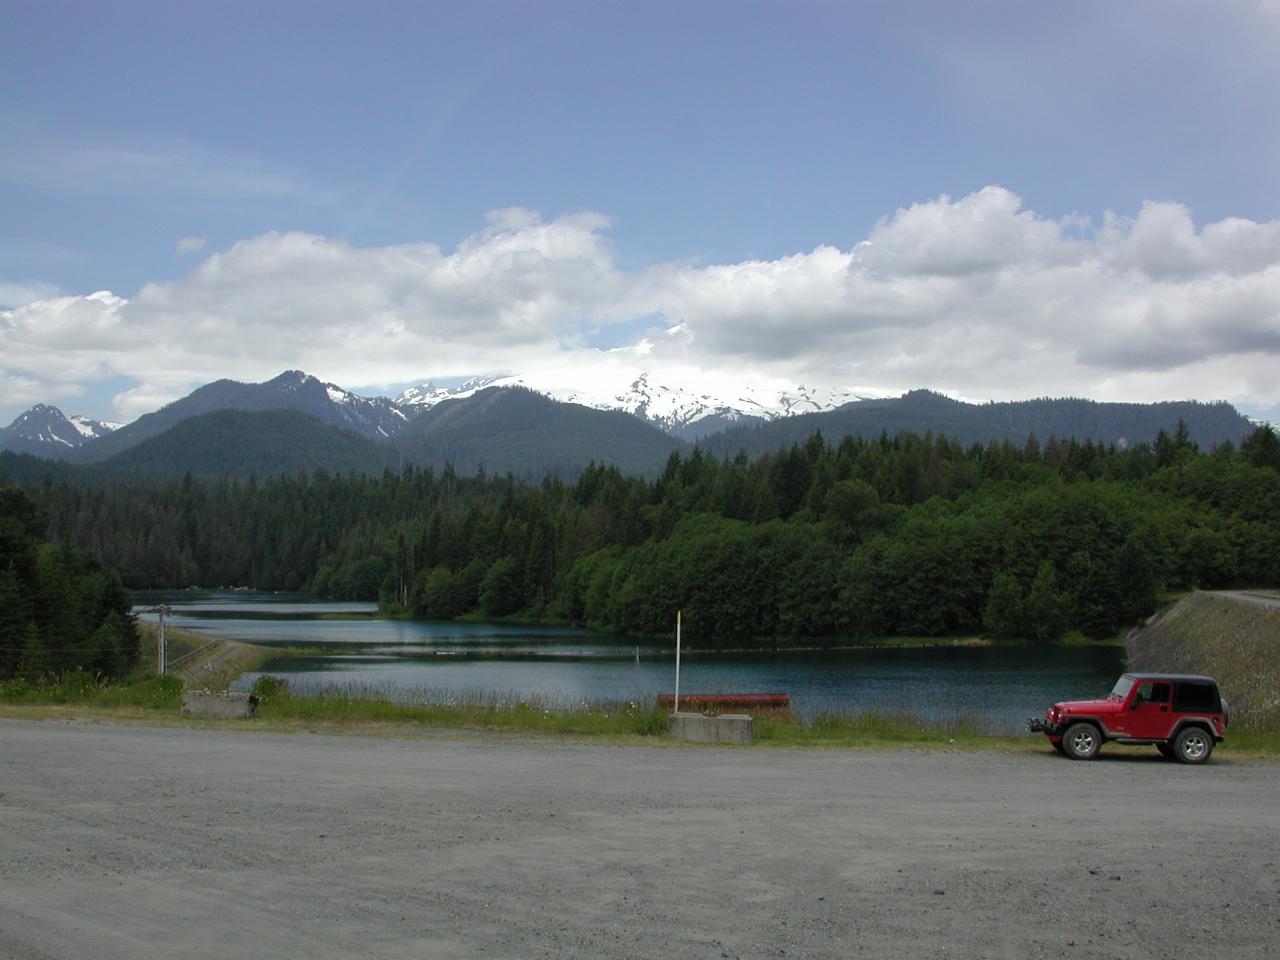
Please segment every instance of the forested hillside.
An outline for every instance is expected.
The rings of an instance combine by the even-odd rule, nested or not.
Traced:
[[[1225,441],[1240,443],[1254,427],[1229,403],[1169,402],[1148,404],[1100,402],[1078,398],[1064,398],[970,404],[927,390],[914,390],[900,397],[855,401],[835,410],[780,419],[764,424],[730,429],[699,441],[703,449],[720,456],[746,450],[752,456],[781,450],[819,431],[834,442],[848,435],[871,439],[884,432],[891,436],[904,432],[937,432],[966,444],[1006,440],[1021,444],[1030,434],[1040,438],[1059,437],[1125,447],[1154,442],[1160,432],[1171,430],[1175,423],[1183,422],[1192,441],[1206,448]]]
[[[16,676],[32,679],[76,669],[107,676],[119,676],[137,661],[139,637],[130,613],[131,602],[117,575],[63,538],[57,546],[44,542],[48,522],[25,492],[13,486],[0,486],[0,680]]]
[[[547,475],[573,478],[593,461],[614,464],[626,473],[655,474],[671,452],[685,445],[635,416],[623,412],[598,410],[572,403],[559,402],[523,387],[487,388],[468,398],[441,402],[409,423],[393,442],[408,463],[440,469],[449,464],[459,472],[469,474],[481,470],[537,480]]]
[[[881,634],[940,635],[971,631],[1048,641],[1071,629],[1100,638],[1150,612],[1165,589],[1280,583],[1280,440],[1260,428],[1241,445],[1201,453],[1183,429],[1127,451],[1072,441],[962,446],[945,438],[909,434],[828,445],[819,437],[757,460],[673,454],[657,479],[627,477],[615,467],[592,466],[571,484],[550,477],[539,485],[415,468],[371,478],[314,473],[250,480],[149,482],[44,465],[30,458],[0,456],[0,474],[25,484],[49,515],[51,536],[99,552],[135,587],[224,586],[311,590],[335,598],[380,598],[385,608],[438,619],[469,613],[553,618],[631,632],[668,633],[674,610],[683,608],[691,641],[705,646]]]
[[[351,394],[297,370],[287,371],[265,383],[245,383],[224,379],[204,385],[185,397],[147,414],[111,433],[86,443],[67,457],[74,463],[99,463],[114,457],[193,418],[224,411],[264,412],[269,411],[293,411],[307,415],[330,427],[354,433],[366,438],[381,439],[391,435],[405,422],[405,415],[386,398],[366,399]]]
[[[325,424],[309,414],[294,410],[252,411],[222,410],[185,419],[167,430],[111,457],[104,465],[115,469],[174,474],[194,473],[198,475],[247,477],[316,470],[322,467],[337,473],[377,471],[400,464],[397,451],[347,430]]]

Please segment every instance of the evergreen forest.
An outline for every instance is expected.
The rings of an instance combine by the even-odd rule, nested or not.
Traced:
[[[139,635],[131,613],[131,600],[118,575],[63,537],[57,545],[44,542],[46,520],[30,497],[14,486],[0,486],[0,680],[17,677],[32,680],[77,670],[101,677],[120,677],[138,661]]]
[[[0,455],[0,479],[21,485],[44,517],[53,547],[34,548],[35,520],[27,521],[25,554],[5,540],[6,584],[39,584],[46,568],[100,578],[103,596],[117,597],[119,585],[84,560],[86,550],[116,568],[130,588],[232,587],[311,592],[325,598],[374,600],[388,613],[435,619],[469,616],[564,622],[635,634],[668,635],[681,608],[690,644],[705,648],[829,643],[845,637],[984,635],[1050,643],[1070,633],[1102,639],[1150,614],[1167,593],[1196,588],[1280,584],[1280,439],[1261,427],[1240,444],[1200,450],[1182,425],[1128,451],[1085,441],[1054,439],[965,445],[927,432],[826,443],[820,435],[756,459],[675,452],[655,479],[629,476],[612,466],[593,464],[571,482],[550,477],[539,484],[411,466],[373,476],[316,471],[250,479],[165,479]],[[43,630],[57,604],[43,598],[5,631]],[[116,606],[80,604],[90,618]]]

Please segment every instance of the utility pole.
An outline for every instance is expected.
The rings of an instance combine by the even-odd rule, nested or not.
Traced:
[[[675,688],[673,710],[674,713],[679,713],[679,693],[681,646],[681,611],[677,610],[676,635],[676,658],[675,681]]]
[[[157,614],[159,623],[158,648],[157,652],[158,676],[165,676],[166,670],[165,617],[172,614],[172,607],[167,604],[161,604],[155,607],[147,608],[144,612]]]

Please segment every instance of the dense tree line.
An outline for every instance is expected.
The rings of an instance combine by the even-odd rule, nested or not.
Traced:
[[[691,640],[707,646],[860,635],[974,632],[1050,641],[1073,629],[1099,638],[1148,614],[1166,590],[1280,582],[1280,440],[1262,428],[1240,445],[1201,452],[1184,427],[1128,451],[1063,439],[963,446],[945,437],[908,434],[826,444],[820,436],[757,460],[674,453],[657,479],[631,477],[610,466],[591,466],[572,483],[549,478],[541,484],[412,468],[375,477],[304,474],[269,479],[155,482],[70,471],[54,476],[17,457],[0,460],[0,469],[25,483],[48,513],[53,537],[99,553],[137,587],[241,585],[274,590],[308,589],[330,598],[379,599],[384,609],[432,619],[471,614],[549,618],[637,633],[669,633],[675,609],[683,609]]]
[[[132,603],[117,574],[65,539],[56,545],[44,542],[46,523],[35,503],[17,486],[0,487],[0,679],[19,677],[32,679],[79,669],[102,676],[120,676],[139,658],[139,636],[130,612]]]

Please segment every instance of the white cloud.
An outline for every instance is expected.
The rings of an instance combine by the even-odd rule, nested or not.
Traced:
[[[1083,218],[1039,218],[1006,189],[991,186],[965,197],[919,203],[881,219],[865,240],[846,250],[826,246],[774,260],[705,266],[663,265],[635,273],[620,270],[606,236],[608,219],[590,212],[547,221],[520,207],[491,213],[486,226],[448,252],[431,243],[364,248],[301,232],[265,234],[213,254],[178,282],[147,285],[128,301],[106,295],[46,298],[0,314],[0,348],[5,376],[57,388],[124,377],[139,384],[116,397],[117,414],[132,417],[218,377],[258,380],[295,366],[341,384],[387,384],[476,373],[565,371],[609,364],[635,373],[647,367],[685,370],[726,387],[726,380],[869,386],[897,390],[924,385],[976,399],[1072,394],[1110,399],[1225,398],[1266,406],[1280,401],[1280,223],[1230,219],[1197,228],[1185,206],[1150,202],[1130,218],[1108,213],[1096,227]],[[582,346],[592,330],[652,316],[659,318],[632,343],[607,354]]]
[[[175,252],[180,255],[184,255],[192,253],[198,252],[204,248],[206,244],[206,237],[197,235],[190,235],[182,237],[178,240],[175,246]]]
[[[1260,384],[1255,372],[1280,360],[1280,224],[1230,220],[1196,230],[1184,206],[1148,203],[1132,221],[1110,215],[1096,232],[1077,217],[1054,222],[1023,210],[1016,195],[991,186],[968,197],[914,205],[880,221],[865,241],[846,252],[827,247],[773,261],[671,270],[653,279],[648,306],[684,323],[703,356],[750,366],[790,367],[796,374],[828,382],[881,382],[937,387],[977,397],[1003,397],[1052,392],[1089,395],[1130,371],[1185,371],[1177,396],[1221,397],[1236,394],[1225,380],[1198,377],[1206,360],[1227,361],[1238,377]],[[1154,399],[1144,378],[1133,378],[1134,399]],[[1275,396],[1280,385],[1261,387]]]

